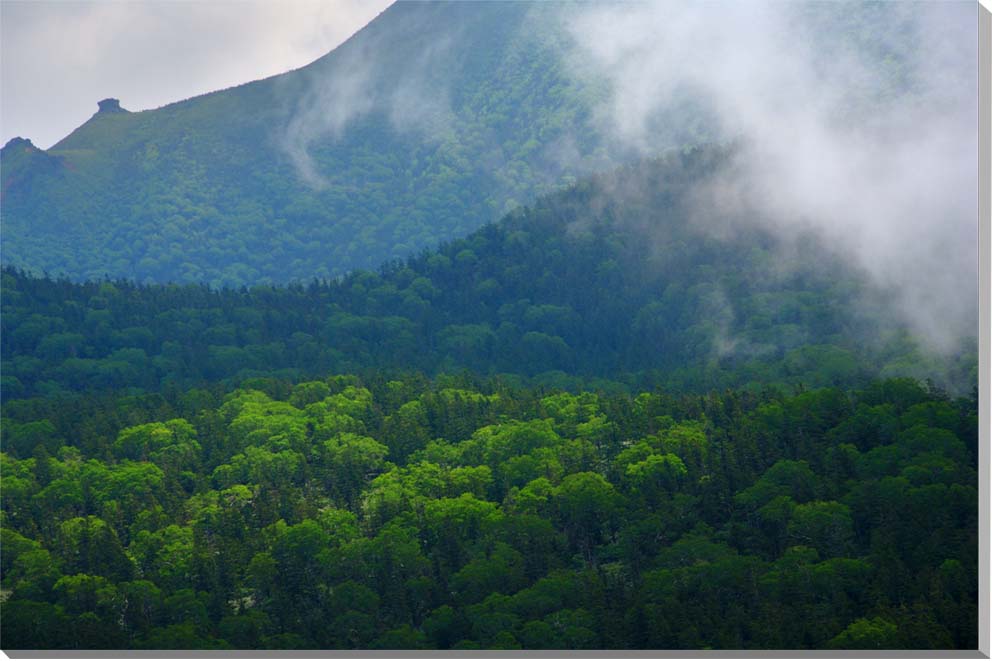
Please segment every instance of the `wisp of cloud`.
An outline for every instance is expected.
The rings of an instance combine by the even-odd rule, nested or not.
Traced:
[[[683,117],[687,123],[705,115],[711,140],[737,142],[733,163],[696,192],[693,222],[704,228],[758,222],[787,238],[812,229],[832,252],[839,253],[866,272],[897,313],[936,353],[954,350],[961,339],[977,335],[977,54],[976,9],[973,3],[888,3],[873,5],[838,3],[681,3],[588,5],[567,18],[573,40],[569,59],[573,72],[606,79],[610,92],[596,113],[598,131],[646,157],[670,146],[672,108],[690,98],[703,109],[701,115]]]

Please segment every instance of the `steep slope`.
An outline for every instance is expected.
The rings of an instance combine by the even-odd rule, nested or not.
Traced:
[[[569,16],[587,5],[513,2],[413,2],[395,4],[337,49],[303,69],[144,112],[125,112],[114,98],[101,102],[99,113],[47,152],[24,159],[24,142],[12,141],[2,152],[3,263],[38,273],[45,271],[74,279],[124,277],[143,282],[204,282],[215,286],[286,282],[338,275],[355,268],[369,268],[464,235],[516,207],[592,171],[606,171],[639,150],[612,133],[602,111],[611,104],[609,83],[574,56],[583,39],[570,30]],[[810,39],[823,40],[828,61],[835,49],[866,51],[866,60],[882,68],[895,87],[907,84],[903,64],[914,34],[888,5],[861,4],[804,9]],[[684,95],[651,120],[650,155],[713,137],[713,124],[692,95]]]
[[[324,284],[217,291],[201,286],[136,286],[127,282],[74,284],[4,272],[2,353],[5,397],[71,390],[146,389],[261,376],[299,377],[321,373],[420,370],[430,373],[467,369],[486,375],[512,374],[566,387],[590,378],[694,390],[748,384],[844,385],[877,375],[909,374],[968,385],[971,354],[943,363],[928,361],[862,276],[810,237],[789,241],[747,223],[733,229],[694,210],[692,191],[727,163],[727,150],[709,149],[676,154],[588,180],[441,248],[374,273],[363,270]]]
[[[143,281],[196,281],[234,285],[338,274],[355,267],[368,267],[468,232],[503,213],[506,207],[559,184],[566,175],[590,168],[579,162],[555,162],[553,150],[581,124],[583,91],[565,79],[554,56],[561,33],[551,28],[551,12],[522,3],[402,3],[392,7],[342,46],[304,69],[149,111],[129,113],[108,99],[94,117],[48,151],[56,166],[43,171],[14,157],[18,142],[4,148],[4,263],[76,277],[128,276]]]

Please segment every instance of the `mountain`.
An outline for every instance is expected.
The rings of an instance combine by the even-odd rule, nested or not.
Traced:
[[[142,112],[128,112],[126,100],[104,99],[93,117],[49,150],[38,150],[21,138],[11,141],[2,151],[3,264],[39,274],[45,272],[80,280],[112,276],[144,282],[204,282],[213,286],[275,283],[331,277],[358,268],[370,268],[465,235],[510,210],[595,171],[604,171],[642,152],[613,133],[602,111],[612,103],[610,78],[573,55],[588,44],[572,30],[569,17],[588,5],[514,2],[412,2],[395,4],[337,49],[299,70]],[[809,7],[818,27],[808,38],[872,49],[870,61],[883,67],[888,78],[902,85],[905,48],[915,34],[892,16],[897,10],[872,3],[839,8]],[[649,155],[713,139],[715,123],[696,98],[686,92],[652,119]]]
[[[550,11],[524,3],[398,3],[341,46],[303,69],[148,111],[127,113],[116,99],[105,99],[91,119],[45,153],[15,139],[3,150],[4,263],[81,279],[109,274],[147,281],[189,281],[234,285],[326,277],[358,267],[370,267],[469,232],[514,206],[590,168],[579,159],[564,162],[552,151],[567,145],[581,152],[585,90],[565,77],[556,56],[563,34],[552,26]]]
[[[266,376],[296,378],[329,372],[472,371],[484,375],[514,375],[557,386],[579,386],[586,380],[609,388],[660,385],[693,391],[729,386],[856,384],[879,374],[927,377],[968,387],[971,353],[951,361],[935,361],[912,339],[865,276],[809,235],[788,241],[755,223],[730,230],[693,210],[693,192],[730,164],[733,147],[682,151],[585,180],[459,240],[375,272],[361,271],[321,284],[216,291],[201,285],[140,286],[124,281],[77,284],[30,277],[9,269],[4,272],[2,334],[4,393],[7,398],[65,391],[131,388],[147,390]]]

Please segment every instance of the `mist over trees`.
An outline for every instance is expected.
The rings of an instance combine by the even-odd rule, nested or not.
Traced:
[[[564,388],[612,380],[614,389],[666,386],[681,390],[796,384],[823,386],[857,384],[877,375],[929,378],[954,391],[969,392],[975,380],[975,339],[962,343],[954,357],[933,356],[882,303],[866,277],[820,247],[813,237],[793,246],[793,265],[783,263],[779,237],[762,229],[721,240],[689,222],[687,192],[727,164],[727,149],[707,149],[678,153],[588,180],[568,191],[549,196],[467,238],[373,272],[356,272],[338,280],[307,285],[217,291],[194,285],[142,286],[111,280],[80,285],[28,277],[11,270],[3,273],[3,379],[6,398],[88,390],[185,388],[219,380],[235,383],[254,376],[308,377],[334,372],[471,370],[484,375],[511,374]]]

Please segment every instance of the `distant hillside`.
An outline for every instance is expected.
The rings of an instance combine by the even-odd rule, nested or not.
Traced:
[[[939,364],[927,358],[881,305],[866,306],[873,294],[861,275],[828,253],[814,240],[801,240],[787,250],[768,231],[742,230],[723,238],[692,223],[686,194],[725,162],[726,150],[710,149],[676,154],[582,182],[460,240],[374,273],[363,270],[324,284],[217,291],[201,286],[137,286],[124,282],[71,283],[26,277],[8,270],[3,275],[3,391],[6,398],[63,391],[132,388],[147,390],[264,376],[295,378],[329,372],[472,370],[483,375],[512,374],[565,388],[602,378],[635,386],[663,385],[696,391],[734,385],[804,384],[810,386],[855,384],[880,374],[928,377],[969,386],[973,355],[964,354],[957,363]]]
[[[324,277],[379,263],[472,231],[516,203],[558,186],[566,176],[590,169],[579,160],[562,161],[554,151],[565,146],[583,151],[583,91],[563,76],[552,51],[559,48],[547,14],[526,3],[401,3],[392,7],[340,48],[300,70],[145,112],[127,113],[112,98],[86,123],[45,153],[14,140],[3,151],[4,263],[81,278],[124,275],[143,281],[189,281],[234,285]]]
[[[115,98],[102,101],[98,113],[51,149],[43,152],[21,138],[11,141],[2,151],[3,263],[38,274],[45,272],[77,280],[121,276],[141,282],[195,282],[233,286],[324,278],[378,265],[463,236],[514,208],[591,172],[608,170],[629,156],[604,130],[595,113],[608,93],[607,85],[562,56],[574,43],[560,4],[515,2],[412,2],[395,4],[339,48],[303,69],[148,111],[127,113]],[[900,28],[881,43],[875,38],[891,10],[881,5],[817,8],[815,37],[831,43],[855,43],[881,51],[870,55],[901,85],[900,57],[913,34]],[[713,137],[704,113],[687,97],[653,125],[653,146],[659,149],[697,144]],[[571,12],[586,5],[563,5]]]

